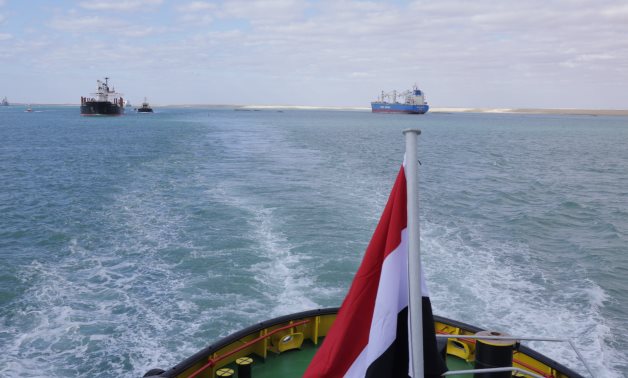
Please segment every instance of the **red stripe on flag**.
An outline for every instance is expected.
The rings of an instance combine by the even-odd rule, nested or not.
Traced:
[[[364,258],[357,272],[352,284],[333,325],[320,348],[317,352],[303,377],[342,377],[367,345],[383,263],[386,257],[398,247],[401,242],[401,231],[407,227],[407,195],[405,174],[402,166],[399,172],[387,203],[378,225],[366,250]]]

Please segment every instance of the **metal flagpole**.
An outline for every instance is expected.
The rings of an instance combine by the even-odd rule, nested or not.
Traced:
[[[404,169],[407,185],[407,223],[409,239],[408,264],[409,294],[409,327],[411,370],[413,378],[424,378],[422,311],[420,243],[418,179],[418,165],[417,146],[418,136],[422,132],[418,129],[408,129],[403,131],[406,143],[406,164]]]

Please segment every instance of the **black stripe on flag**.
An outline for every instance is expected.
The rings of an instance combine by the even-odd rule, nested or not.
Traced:
[[[396,339],[387,350],[370,365],[366,372],[365,378],[392,378],[409,377],[408,373],[409,367],[408,330],[408,309],[407,307],[398,313]],[[433,314],[429,297],[422,297],[423,342],[424,352],[424,363],[425,367],[424,372],[425,378],[434,378],[441,377],[441,374],[447,371],[446,365],[437,349]]]

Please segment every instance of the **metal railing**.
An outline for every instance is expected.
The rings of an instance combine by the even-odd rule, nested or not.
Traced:
[[[216,365],[216,363],[225,359],[247,348],[264,339],[266,339],[275,334],[281,331],[311,322],[307,319],[305,320],[299,321],[273,329],[273,330],[265,334],[255,338],[254,339],[244,343],[240,346],[221,355],[219,355],[213,358],[210,358],[208,362],[200,368],[193,372],[188,378],[195,378],[208,368]]]
[[[566,339],[551,338],[529,337],[501,336],[477,335],[461,335],[437,334],[436,337],[446,339],[458,338],[463,339],[488,340],[497,340],[536,341],[559,342],[565,342],[569,344],[587,370],[591,377],[595,378],[595,376],[592,372],[592,370],[588,365],[582,355],[576,347],[572,340]],[[448,372],[442,375],[447,375],[464,374],[472,372],[490,372],[486,369],[478,369],[474,370],[470,370],[462,371]],[[504,368],[508,370],[499,370],[500,371],[517,371],[536,377],[543,378],[543,377],[519,368]],[[494,370],[492,371],[497,372],[498,370]]]
[[[515,367],[502,367],[500,368],[493,368],[473,369],[465,370],[449,371],[441,375],[444,376],[450,376],[466,374],[483,373],[504,372],[508,371],[521,373],[535,378],[547,378],[544,376],[538,375],[527,370]]]

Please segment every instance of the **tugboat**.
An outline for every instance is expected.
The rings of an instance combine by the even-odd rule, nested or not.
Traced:
[[[139,108],[137,108],[137,112],[140,113],[152,113],[153,111],[153,109],[152,109],[147,101],[146,97],[145,97],[141,107]]]
[[[371,102],[372,112],[377,113],[394,113],[417,114],[424,114],[428,112],[429,106],[425,100],[425,95],[423,91],[418,88],[416,84],[411,88],[413,89],[402,92],[393,91],[388,93],[382,91],[376,102]],[[403,103],[397,101],[397,96],[406,98]],[[388,99],[392,100],[389,102],[386,100]]]
[[[117,93],[114,88],[110,89],[108,82],[109,77],[106,77],[104,82],[97,80],[98,86],[97,92],[91,94],[96,97],[89,98],[87,97],[81,97],[81,115],[89,116],[90,115],[121,115],[124,111],[124,100],[121,93]]]
[[[5,97],[2,99],[1,106],[9,106],[9,103],[7,97]]]
[[[215,342],[167,370],[157,368],[147,371],[143,377],[162,378],[192,378],[233,377],[250,378],[280,377],[284,378],[357,377],[408,377],[411,370],[413,376],[430,378],[448,376],[508,378],[512,377],[541,378],[585,378],[581,374],[550,358],[524,345],[520,341],[543,341],[568,343],[580,359],[590,376],[594,375],[571,339],[514,336],[496,331],[486,330],[455,320],[433,315],[420,260],[418,201],[418,177],[417,138],[421,130],[408,129],[406,133],[406,156],[378,225],[364,255],[364,259],[341,307],[318,309],[283,316],[250,326]]]

